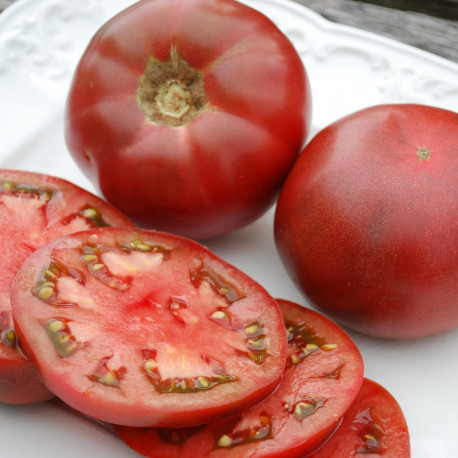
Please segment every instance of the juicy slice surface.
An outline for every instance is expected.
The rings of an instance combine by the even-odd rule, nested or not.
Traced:
[[[271,396],[256,406],[210,424],[193,428],[131,428],[123,426],[115,426],[115,431],[126,444],[144,456],[157,458],[226,457],[236,458],[255,457],[301,457],[314,450],[333,432],[360,389],[363,378],[363,363],[361,355],[352,340],[341,328],[319,313],[288,301],[278,300],[283,313],[288,339],[288,354],[282,379],[279,386]]]
[[[204,422],[256,403],[265,398],[278,384],[285,363],[287,343],[281,312],[275,300],[256,282],[197,243],[174,235],[151,231],[104,228],[82,232],[58,239],[34,253],[19,270],[12,296],[13,316],[26,354],[33,362],[47,387],[69,405],[86,414],[104,421],[135,426],[153,426],[190,425]]]
[[[340,426],[333,435],[316,453],[312,454],[310,458],[349,457],[372,458],[378,457],[389,458],[410,458],[410,439],[406,421],[400,406],[396,400],[384,387],[369,379],[365,378],[359,392],[354,401],[346,413]]]

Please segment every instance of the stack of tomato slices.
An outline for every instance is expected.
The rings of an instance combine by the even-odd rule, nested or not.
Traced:
[[[410,441],[406,422],[399,404],[384,388],[363,376],[363,365],[360,354],[351,339],[339,326],[320,314],[289,301],[279,299],[288,339],[288,354],[282,379],[276,391],[264,401],[253,407],[205,425],[183,428],[136,428],[114,425],[115,432],[131,448],[146,457],[162,458],[225,457],[235,458],[258,457],[289,457],[342,458],[361,456],[383,456],[387,458],[410,458]]]
[[[3,171],[1,193],[2,241],[11,276],[2,280],[2,353],[0,379],[2,402],[23,403],[40,401],[55,396],[83,414],[109,424],[128,446],[146,457],[198,457],[330,456],[343,457],[374,453],[401,458],[410,456],[407,426],[398,404],[386,391],[364,378],[363,360],[354,342],[337,324],[318,313],[291,302],[273,299],[261,285],[198,243],[176,235],[134,228],[128,219],[92,195],[62,180],[23,172]]]
[[[77,186],[62,179],[41,174],[29,172],[3,169],[0,173],[0,242],[2,250],[2,273],[0,280],[0,402],[15,404],[24,404],[41,401],[53,397],[52,393],[41,383],[34,368],[18,349],[18,342],[11,315],[10,294],[14,277],[22,263],[31,253],[41,246],[60,236],[85,229],[104,226],[133,226],[123,214],[101,199]]]

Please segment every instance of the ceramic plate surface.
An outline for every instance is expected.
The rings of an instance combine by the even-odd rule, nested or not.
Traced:
[[[94,192],[93,187],[76,167],[66,149],[63,137],[63,108],[72,72],[90,38],[107,19],[133,2],[129,0],[20,0],[0,15],[0,167],[37,171],[62,177]],[[305,62],[312,86],[314,106],[312,135],[332,121],[365,106],[389,102],[411,102],[433,105],[458,111],[458,65],[433,55],[366,32],[328,22],[310,10],[287,0],[245,0],[248,4],[269,16],[289,37]],[[413,341],[387,341],[362,336],[351,332],[365,359],[366,375],[385,386],[398,400],[405,413],[411,434],[412,458],[456,458],[458,447],[458,357],[458,329],[447,333]],[[96,457],[124,458],[138,456],[123,444],[105,425],[90,421],[62,405],[53,401],[27,406],[0,405],[0,455],[9,458],[63,456],[67,458]],[[306,304],[286,274],[275,250],[272,233],[273,209],[249,227],[205,243],[209,248],[256,279],[273,295]]]

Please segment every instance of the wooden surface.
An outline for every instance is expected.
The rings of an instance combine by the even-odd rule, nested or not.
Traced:
[[[308,7],[331,21],[367,30],[405,43],[436,54],[458,63],[458,0],[368,0],[364,1],[354,0],[291,0]],[[0,12],[8,6],[16,0],[0,0]]]
[[[339,23],[348,25],[376,33],[405,43],[436,54],[458,63],[458,0],[439,1],[433,0],[380,0],[366,1],[344,0],[293,0],[317,12],[327,19]],[[410,11],[398,8],[405,8],[410,7]]]

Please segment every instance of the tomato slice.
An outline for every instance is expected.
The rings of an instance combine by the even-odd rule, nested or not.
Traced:
[[[340,426],[330,438],[316,453],[312,454],[309,458],[350,457],[377,457],[382,456],[386,458],[410,458],[410,439],[407,424],[401,408],[395,399],[384,387],[369,379],[365,378],[359,392],[354,401],[346,413]]]
[[[363,377],[363,360],[357,348],[349,336],[333,322],[316,312],[289,301],[279,300],[288,336],[288,354],[282,379],[278,388],[271,396],[256,406],[205,426],[190,428],[134,428],[115,425],[115,431],[126,444],[146,457],[190,458],[198,457],[300,457],[318,447],[335,428],[359,391]]]
[[[276,302],[261,286],[196,242],[173,235],[151,231],[113,228],[104,228],[70,235],[57,240],[31,255],[18,273],[11,298],[14,318],[26,354],[31,358],[48,388],[72,407],[99,420],[135,426],[153,426],[189,425],[210,421],[224,413],[229,413],[258,402],[266,397],[278,384],[286,360],[287,342],[281,312]]]
[[[73,232],[94,227],[110,225],[115,226],[132,226],[131,222],[120,212],[94,195],[62,179],[30,172],[9,170],[0,170],[0,243],[2,250],[2,273],[0,280],[0,402],[15,404],[22,404],[40,401],[54,397],[40,381],[33,366],[26,360],[18,349],[18,342],[11,315],[10,292],[14,278],[23,261],[36,249],[57,237]]]

